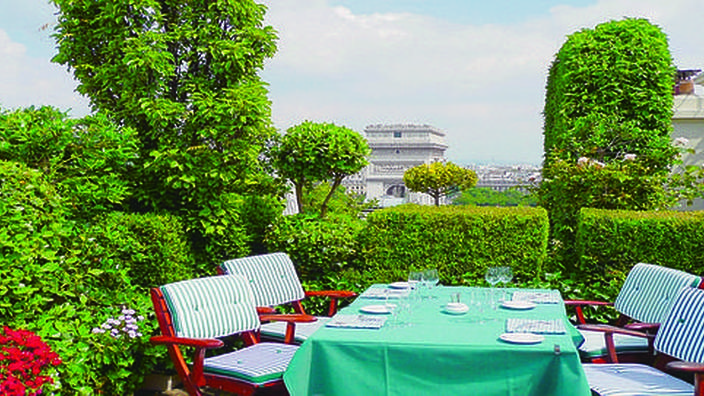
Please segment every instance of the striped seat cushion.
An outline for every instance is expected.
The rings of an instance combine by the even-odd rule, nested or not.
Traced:
[[[579,350],[580,356],[585,359],[590,361],[595,358],[606,356],[608,352],[605,341],[604,333],[596,331],[580,330],[581,335],[584,337],[584,342],[580,345]],[[621,334],[614,334],[614,342],[617,352],[621,353],[636,352],[640,352],[647,353],[648,349],[648,341],[646,338],[630,336]]]
[[[169,284],[161,287],[165,299],[172,317],[175,332],[177,336],[193,338],[214,338],[257,329],[260,324],[254,303],[254,298],[245,278],[238,275],[219,276],[193,279]]]
[[[601,396],[665,396],[689,396],[693,395],[694,388],[691,384],[669,375],[649,366],[640,364],[584,364],[583,367],[592,391]]]
[[[273,343],[259,343],[237,351],[205,359],[204,368],[204,372],[236,377],[249,382],[260,384],[280,379],[287,367],[291,359],[298,348],[296,345]]]
[[[647,323],[660,323],[664,320],[680,290],[686,287],[696,287],[701,281],[700,277],[681,271],[656,265],[640,263],[634,266],[629,273],[614,303],[614,307],[617,311],[630,317],[637,321]]]
[[[300,282],[293,263],[287,253],[279,252],[229,260],[219,265],[225,274],[239,274],[247,278],[253,291],[256,306],[263,307],[272,307],[303,299],[306,295]]]
[[[295,341],[301,343],[304,341],[316,331],[320,328],[325,326],[325,324],[331,319],[328,317],[316,317],[318,321],[312,322],[306,322],[296,323],[295,332]],[[263,324],[260,329],[261,335],[264,339],[279,340],[284,340],[286,331],[287,323],[283,322],[272,322]]]
[[[704,363],[704,290],[688,288],[681,291],[668,317],[662,324],[656,336],[654,344],[655,350],[685,361],[699,363]]]

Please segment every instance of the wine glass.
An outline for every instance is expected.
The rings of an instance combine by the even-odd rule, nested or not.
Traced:
[[[499,273],[499,268],[497,267],[490,267],[486,270],[485,275],[485,280],[492,286],[490,287],[495,287],[496,284],[500,282]]]
[[[432,293],[433,288],[437,285],[439,281],[439,277],[438,270],[436,269],[428,269],[424,271],[423,272],[423,278],[429,290],[430,297],[433,298]]]
[[[419,295],[423,280],[423,273],[419,271],[409,271],[408,281],[411,295],[414,297]]]
[[[509,283],[513,278],[513,272],[511,267],[509,266],[501,266],[499,272],[499,281],[504,285],[504,289],[506,288],[507,283]],[[508,294],[506,290],[503,291],[503,301],[507,300]]]
[[[494,288],[496,284],[500,282],[499,276],[499,272],[498,267],[489,267],[485,274],[485,279],[491,286],[490,294],[491,298],[491,304],[493,307],[494,299]]]

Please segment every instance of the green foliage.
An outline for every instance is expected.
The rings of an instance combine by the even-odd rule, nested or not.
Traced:
[[[0,159],[19,162],[43,172],[64,199],[74,218],[87,220],[100,213],[120,208],[131,192],[129,180],[137,155],[135,132],[129,128],[119,128],[113,124],[101,113],[78,120],[71,119],[53,107],[42,107],[37,109],[31,108],[0,112]]]
[[[478,179],[476,173],[472,170],[460,167],[450,162],[445,163],[437,162],[429,164],[422,164],[411,168],[405,171],[403,179],[406,186],[412,191],[429,194],[433,198],[436,206],[438,206],[441,197],[463,189],[467,189],[476,185]]]
[[[267,249],[271,252],[282,251],[288,253],[295,265],[299,275],[303,280],[314,282],[322,282],[332,275],[340,273],[351,268],[357,256],[356,238],[363,225],[363,221],[355,217],[331,213],[325,219],[317,216],[302,214],[285,216],[278,222],[271,227],[266,236]]]
[[[341,214],[358,217],[363,210],[372,208],[377,203],[373,202],[365,202],[365,197],[353,193],[347,192],[344,186],[340,186],[333,193],[328,202],[328,213]],[[308,208],[320,208],[322,203],[330,193],[331,187],[330,183],[320,183],[310,188],[305,190],[303,200],[304,206]]]
[[[487,266],[510,265],[516,274],[516,282],[525,282],[541,273],[547,246],[548,223],[547,214],[544,209],[527,207],[507,208],[489,208],[452,206],[434,207],[404,205],[375,212],[369,215],[364,229],[360,236],[360,268],[364,268],[365,274],[372,282],[388,282],[406,279],[409,270],[430,267],[438,268],[443,284],[460,284],[466,280],[470,282],[482,279]]]
[[[139,211],[170,212],[182,218],[197,251],[206,253],[199,260],[210,267],[220,259],[244,251],[250,239],[244,231],[247,213],[236,212],[247,195],[275,194],[279,192],[271,177],[267,176],[259,158],[268,139],[275,135],[270,120],[270,104],[264,82],[256,75],[263,67],[265,59],[274,55],[276,34],[270,26],[263,26],[265,7],[251,0],[195,2],[142,0],[131,1],[53,0],[60,10],[55,35],[59,51],[52,61],[67,66],[79,83],[77,90],[89,98],[93,107],[104,112],[118,124],[136,129],[139,145],[139,156],[135,162],[135,195],[130,204]]]
[[[558,260],[568,266],[575,264],[574,235],[578,210],[583,207],[631,209],[643,210],[668,207],[672,202],[664,186],[671,168],[678,161],[678,151],[670,142],[672,110],[672,90],[674,71],[665,33],[644,19],[626,19],[601,24],[592,29],[585,29],[569,36],[553,61],[548,78],[544,115],[545,125],[543,180],[540,190],[540,204],[549,210],[553,237],[556,241]]]
[[[345,177],[357,173],[368,163],[366,157],[370,154],[370,150],[365,139],[358,133],[348,128],[330,123],[317,123],[306,121],[288,129],[286,134],[282,136],[278,145],[273,148],[272,153],[274,164],[280,176],[288,180],[294,185],[299,212],[303,213],[307,210],[302,199],[305,187],[309,189],[320,182],[329,181],[331,185],[331,189],[320,205],[320,214],[323,218],[327,210],[327,204],[339,185]]]
[[[311,214],[303,214],[284,216],[268,230],[265,241],[269,252],[281,251],[288,253],[295,265],[300,279],[306,290],[344,290],[361,291],[359,270],[355,265],[358,253],[356,239],[363,226],[363,221],[356,217],[332,212],[324,218]],[[324,299],[307,299],[303,302],[307,312],[315,314],[326,314],[328,300]]]
[[[144,336],[129,342],[100,338],[90,331],[123,306],[128,306],[145,316],[152,310],[147,287],[160,283],[191,277],[192,260],[179,222],[169,216],[113,214],[107,215],[92,223],[78,223],[68,218],[73,204],[62,199],[46,175],[19,162],[0,161],[0,267],[0,316],[5,324],[14,328],[22,328],[38,333],[65,362],[58,369],[57,387],[61,394],[91,395],[102,390],[106,394],[124,394],[136,389],[145,373],[152,372],[157,364],[164,361],[166,351],[150,346],[148,339],[155,329],[156,322],[153,317],[144,322],[141,330]]]
[[[610,279],[615,274],[626,274],[635,263],[642,262],[661,265],[700,275],[704,275],[701,259],[704,255],[704,247],[701,242],[704,238],[704,212],[607,210],[592,209],[581,209],[577,234],[577,244],[580,257],[580,273],[603,279]]]
[[[496,191],[487,187],[471,188],[463,190],[460,196],[453,200],[454,205],[498,206],[506,207],[507,206],[537,206],[537,200],[535,196],[515,188],[504,191]]]

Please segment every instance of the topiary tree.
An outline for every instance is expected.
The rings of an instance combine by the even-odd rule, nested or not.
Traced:
[[[562,243],[565,262],[577,262],[577,257],[571,257],[577,214],[581,207],[632,209],[651,209],[667,207],[672,202],[665,188],[671,168],[678,158],[678,150],[671,144],[672,88],[675,73],[665,34],[656,26],[643,19],[625,19],[601,24],[570,35],[557,54],[549,72],[544,113],[544,150],[543,181],[539,190],[540,203],[549,211],[553,238]]]
[[[439,206],[440,198],[449,194],[472,187],[477,184],[478,178],[475,172],[469,169],[463,168],[451,162],[444,163],[440,162],[434,162],[430,164],[422,164],[411,168],[405,171],[403,179],[406,186],[412,191],[429,194],[434,200],[435,205]]]
[[[276,35],[272,27],[262,25],[266,7],[249,0],[182,1],[178,0],[98,0],[51,0],[59,9],[55,37],[58,47],[54,62],[67,66],[79,83],[77,90],[88,97],[93,108],[103,111],[118,124],[133,127],[138,133],[139,155],[135,160],[134,192],[131,208],[138,211],[167,211],[180,216],[203,263],[211,268],[219,260],[246,253],[248,238],[242,218],[243,195],[279,194],[273,181],[264,170],[260,158],[267,140],[275,133],[270,120],[270,103],[264,83],[257,74],[263,67],[265,59],[274,55]]]
[[[346,127],[336,125],[332,123],[318,123],[307,121],[288,129],[285,135],[281,137],[279,144],[272,149],[273,162],[280,176],[290,181],[294,186],[299,211],[304,212],[303,199],[303,189],[312,187],[319,182],[330,181],[330,190],[320,205],[320,216],[324,218],[327,208],[327,204],[344,178],[358,172],[368,164],[367,157],[370,153],[366,140],[358,133]]]

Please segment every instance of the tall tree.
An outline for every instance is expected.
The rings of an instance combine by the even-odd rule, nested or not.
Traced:
[[[422,164],[411,168],[405,171],[403,179],[406,186],[412,191],[429,194],[434,200],[434,205],[439,206],[440,198],[454,192],[472,187],[477,184],[478,178],[475,172],[469,169],[463,168],[451,162],[444,163],[440,162],[434,162],[430,164]]]
[[[183,216],[194,238],[206,244],[205,248],[219,250],[221,255],[231,255],[226,246],[209,246],[208,241],[219,240],[226,244],[242,239],[236,207],[241,204],[241,195],[268,184],[259,159],[266,142],[274,133],[270,119],[270,105],[265,84],[257,74],[263,67],[265,59],[274,55],[276,35],[271,27],[262,25],[266,7],[249,0],[51,0],[59,9],[59,19],[54,36],[58,45],[58,53],[52,61],[67,66],[79,83],[77,90],[88,97],[93,108],[106,112],[117,124],[133,127],[139,135],[140,155],[136,160],[138,172],[135,182],[138,187],[134,202],[138,210],[171,211]]]
[[[541,204],[549,211],[553,236],[564,249],[565,262],[577,262],[577,257],[571,257],[578,211],[582,207],[647,210],[666,207],[672,202],[667,199],[666,185],[671,166],[677,161],[678,150],[671,143],[672,94],[675,72],[666,37],[660,28],[643,19],[625,19],[600,24],[593,29],[585,29],[569,36],[555,57],[549,72],[545,104],[543,181],[539,192]]]
[[[272,150],[275,165],[280,176],[289,180],[294,186],[299,210],[303,213],[303,190],[323,181],[329,181],[331,188],[321,204],[320,214],[323,218],[327,209],[327,204],[344,178],[360,171],[368,162],[366,157],[371,153],[366,141],[360,134],[344,126],[338,126],[332,123],[318,123],[306,121],[288,129],[277,146]]]

